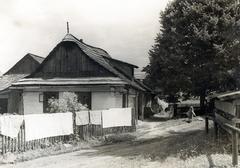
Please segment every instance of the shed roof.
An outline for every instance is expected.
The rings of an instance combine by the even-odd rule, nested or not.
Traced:
[[[216,93],[208,96],[208,99],[212,99],[216,98],[214,99],[226,100],[230,100],[240,98],[240,91],[227,91],[229,92]]]

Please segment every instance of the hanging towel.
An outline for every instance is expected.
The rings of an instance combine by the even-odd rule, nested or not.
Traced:
[[[43,114],[32,114],[26,115],[24,116],[25,124],[25,131],[26,141],[34,140],[39,139],[50,137],[66,135],[69,135],[73,133],[73,120],[72,113],[68,112],[67,113],[63,113]]]
[[[76,112],[76,125],[80,126],[81,125],[85,125],[89,124],[89,112],[87,111],[78,111],[80,112]]]
[[[101,115],[102,111],[98,110],[93,110],[95,111],[90,111],[90,123],[94,125],[101,125],[102,123],[102,122],[101,119],[102,121],[101,117],[102,113]]]
[[[132,126],[132,109],[130,108],[114,108],[107,110],[103,110],[102,112],[103,128],[115,127],[126,126]]]
[[[162,108],[164,112],[167,107],[168,109],[168,103],[158,98],[157,99],[158,105],[162,107]]]
[[[20,130],[20,128],[23,122],[23,116],[21,115],[1,115],[0,118],[0,134],[13,138],[16,138],[17,137]]]

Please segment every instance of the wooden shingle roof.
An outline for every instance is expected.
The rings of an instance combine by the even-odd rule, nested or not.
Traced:
[[[4,75],[15,74],[30,74],[34,71],[35,71],[38,66],[43,62],[44,58],[30,53],[28,53],[6,72]]]
[[[26,54],[30,56],[39,63],[41,64],[45,58],[31,53]]]
[[[141,86],[134,80],[128,79],[124,74],[120,72],[112,66],[109,62],[109,58],[112,59],[110,55],[104,50],[99,48],[94,47],[84,43],[83,42],[82,40],[78,40],[77,38],[70,34],[67,34],[63,39],[62,41],[70,41],[76,43],[82,51],[92,59],[114,74],[119,77],[125,81],[130,85],[141,90],[146,90]],[[118,59],[117,61],[119,61]],[[126,64],[128,64],[127,62]],[[134,64],[133,66],[135,66]]]
[[[11,74],[9,75],[4,75],[0,77],[0,92],[6,89],[12,85],[12,83],[14,83],[20,80],[21,79],[22,79],[28,75],[29,74]]]
[[[80,50],[92,60],[98,64],[102,67],[109,71],[110,73],[114,74],[115,77],[117,77],[128,85],[140,90],[145,91],[145,90],[146,89],[136,82],[134,78],[129,78],[128,76],[117,69],[111,64],[111,60],[114,60],[106,51],[100,48],[94,47],[85,43],[81,40],[77,39],[77,38],[70,34],[67,34],[63,39],[58,45],[65,42],[71,42],[75,43]],[[47,63],[51,53],[50,53],[47,58],[43,61],[37,70],[30,75],[26,77],[28,81],[28,85],[30,81],[34,82],[36,84],[39,82],[39,84],[43,84],[39,81],[35,81],[35,79],[34,75]],[[23,80],[16,83],[14,84],[17,85],[22,85],[27,80]],[[123,62],[122,60],[121,63],[128,65],[133,68],[136,68],[137,66]],[[115,60],[118,61],[120,60]]]

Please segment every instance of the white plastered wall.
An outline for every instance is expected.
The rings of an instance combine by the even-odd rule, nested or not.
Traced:
[[[39,98],[40,92],[24,92],[23,95],[23,102],[24,108],[23,106],[24,112],[24,114],[39,114],[43,113],[43,103],[39,101]]]
[[[99,110],[113,108],[122,108],[122,94],[111,92],[92,92],[92,110]]]

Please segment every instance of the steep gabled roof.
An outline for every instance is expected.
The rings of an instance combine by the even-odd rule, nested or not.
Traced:
[[[24,60],[29,59],[33,62],[36,62],[36,65],[40,65],[44,59],[45,58],[29,53],[28,53],[12,67],[2,76],[0,76],[0,92],[7,89],[9,87],[14,83],[25,77],[29,75],[29,73],[15,73],[17,72],[11,73],[12,69],[14,72],[14,68],[17,66],[26,66],[26,62],[24,62]]]
[[[30,53],[28,53],[13,66],[3,75],[7,75],[12,74],[13,71],[16,71],[16,68],[27,66],[28,65],[23,65],[26,64],[26,60],[30,60],[31,63],[35,62],[34,63],[34,65],[37,66],[41,64],[43,62],[44,58]],[[33,72],[36,69],[32,69],[31,72],[28,72],[29,74]],[[14,72],[14,74],[22,74],[24,73]],[[24,74],[26,74],[25,71]]]
[[[67,34],[63,39],[62,41],[71,41],[76,42],[83,51],[88,55],[101,56],[109,58],[111,58],[111,56],[104,50],[100,48],[92,46],[83,42],[83,41],[81,38],[80,40],[76,38],[76,37],[71,34]]]
[[[27,55],[31,56],[32,58],[41,64],[45,58],[40,56],[29,53]]]
[[[146,90],[138,84],[134,79],[132,80],[128,79],[124,74],[118,71],[118,70],[111,66],[108,59],[112,59],[110,55],[104,50],[99,48],[94,47],[84,43],[83,42],[82,40],[78,40],[77,38],[70,34],[67,34],[63,39],[62,41],[70,41],[76,43],[82,51],[92,59],[111,72],[125,81],[130,85],[141,90]],[[119,61],[118,59],[117,61]],[[127,62],[126,64],[128,64]]]

